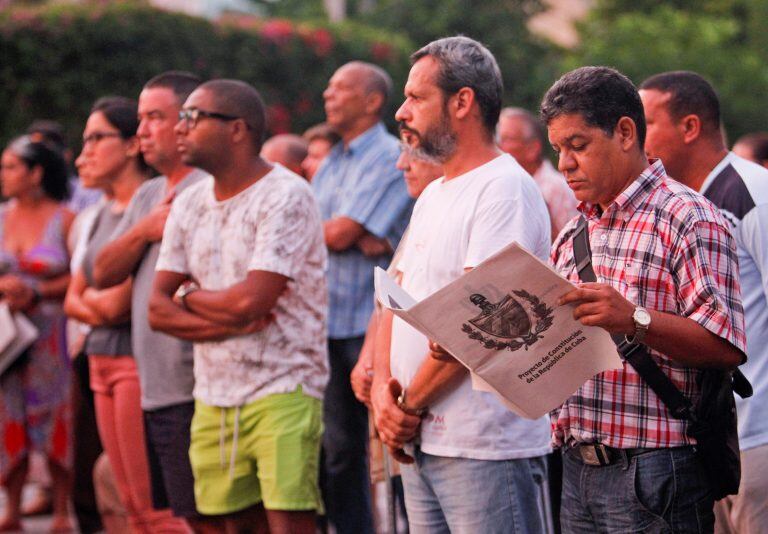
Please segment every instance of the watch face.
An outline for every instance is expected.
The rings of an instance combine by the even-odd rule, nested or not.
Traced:
[[[647,327],[651,321],[651,317],[648,311],[642,308],[637,308],[633,315],[634,322],[635,321],[641,325]]]

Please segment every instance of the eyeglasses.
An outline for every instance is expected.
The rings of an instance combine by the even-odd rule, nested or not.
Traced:
[[[83,137],[82,141],[84,146],[93,143],[98,143],[102,140],[106,138],[113,137],[122,137],[121,133],[115,132],[95,132]]]
[[[189,130],[194,129],[201,118],[209,118],[218,119],[224,121],[234,121],[242,118],[215,112],[210,112],[194,108],[190,108],[188,109],[182,109],[179,113],[179,121],[184,122],[185,127]],[[250,126],[246,122],[246,127],[250,128]]]

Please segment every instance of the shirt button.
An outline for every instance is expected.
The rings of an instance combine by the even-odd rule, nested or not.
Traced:
[[[605,242],[607,239],[607,234],[603,233],[600,237],[601,241]]]

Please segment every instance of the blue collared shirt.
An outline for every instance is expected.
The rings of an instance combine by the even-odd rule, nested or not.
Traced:
[[[413,201],[408,195],[402,172],[396,169],[396,162],[400,152],[398,140],[387,132],[382,123],[378,123],[345,146],[342,142],[337,143],[323,162],[312,182],[324,221],[342,216],[355,220],[374,236],[389,239],[393,249],[397,246],[410,217]],[[364,335],[373,307],[373,272],[376,265],[385,269],[392,257],[388,255],[369,258],[355,246],[341,252],[329,251],[328,273],[329,297],[329,338],[343,339]]]

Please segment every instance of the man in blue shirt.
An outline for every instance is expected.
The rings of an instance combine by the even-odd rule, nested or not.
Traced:
[[[396,162],[399,155],[399,141],[387,132],[381,120],[392,84],[388,74],[376,65],[355,61],[344,65],[335,72],[323,94],[327,121],[342,138],[333,148],[314,177],[312,185],[317,197],[324,222],[324,234],[329,253],[329,354],[331,373],[324,404],[325,437],[323,442],[324,460],[322,483],[328,518],[339,534],[373,532],[366,450],[368,431],[367,408],[354,397],[349,378],[357,360],[373,305],[373,271],[375,266],[386,267],[409,219],[412,204]]]

